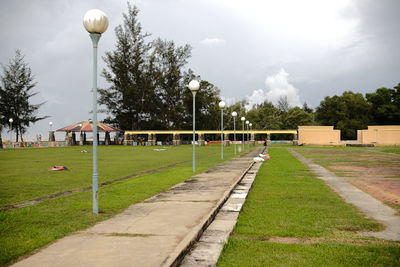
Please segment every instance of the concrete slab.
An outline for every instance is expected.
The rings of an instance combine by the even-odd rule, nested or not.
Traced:
[[[142,237],[138,236],[134,237],[130,236],[109,236],[93,234],[87,234],[81,233],[64,238],[55,243],[38,253],[24,260],[17,263],[12,266],[25,267],[37,266],[80,267],[91,266],[106,267],[113,266],[117,267],[132,266],[160,266],[165,257],[161,255],[157,255],[158,250],[167,253],[172,253],[174,249],[179,242],[179,240],[166,236],[156,236]],[[154,253],[149,254],[149,251],[154,251]]]
[[[221,209],[221,211],[234,212],[239,212],[241,210],[242,206],[242,204],[227,204],[229,205],[224,205]]]

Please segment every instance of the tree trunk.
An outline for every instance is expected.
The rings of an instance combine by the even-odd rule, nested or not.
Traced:
[[[19,126],[15,127],[16,135],[16,142],[20,141],[19,140],[19,132],[18,127]]]
[[[21,142],[25,142],[23,140],[22,129],[20,126],[20,130],[19,133],[20,131]]]
[[[3,144],[1,135],[2,131],[2,127],[0,124],[0,149],[4,148],[3,147]]]

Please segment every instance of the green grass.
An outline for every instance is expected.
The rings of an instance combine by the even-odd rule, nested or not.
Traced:
[[[191,161],[178,166],[162,170],[158,172],[115,183],[100,189],[99,204],[101,212],[98,216],[92,214],[91,192],[83,192],[42,202],[36,205],[15,210],[0,212],[0,266],[9,263],[21,256],[26,254],[55,240],[78,230],[84,229],[100,221],[107,219],[120,212],[133,203],[139,202],[158,193],[166,190],[172,186],[187,179],[192,176]],[[191,146],[185,146],[177,148],[170,148],[176,152],[176,157],[166,151],[157,153],[148,148],[137,148],[136,152],[145,152],[143,157],[151,158],[148,154],[152,154],[152,163],[156,164],[157,160],[162,162],[190,159]],[[219,145],[197,149],[198,155],[208,156],[197,160],[197,171],[201,172],[221,162],[219,151]],[[129,158],[131,162],[130,169],[123,165],[124,171],[117,170],[121,165],[116,163],[116,173],[120,176],[137,171],[137,162],[131,158],[135,155],[129,151],[136,148],[116,147],[109,150],[115,150],[111,153],[119,159]],[[38,153],[33,150],[19,150],[20,155],[24,155],[24,160],[28,162],[29,152]],[[72,178],[63,175],[63,181],[74,181],[74,186],[83,186],[84,182],[77,182]],[[64,157],[68,152],[70,157],[76,155],[72,152],[78,150],[76,147],[62,150]],[[233,146],[225,151],[225,159],[233,158]],[[78,165],[71,158],[64,158],[74,166]],[[68,187],[66,183],[65,188],[61,186],[61,191]],[[111,163],[110,164],[110,178],[112,172]],[[186,155],[186,159],[182,157],[180,153]],[[57,148],[51,153],[56,154]],[[148,168],[155,168],[151,164]],[[63,172],[68,175],[72,172]],[[18,156],[13,158],[18,161]],[[140,161],[140,157],[134,158]],[[166,159],[162,157],[166,157],[174,159]]]
[[[57,193],[91,186],[92,168],[92,148],[88,146],[76,146],[72,147],[53,148],[9,149],[1,150],[0,157],[0,207],[25,201]],[[127,176],[139,172],[157,168],[179,162],[191,160],[191,146],[168,146],[166,151],[153,151],[154,147],[108,146],[99,146],[99,183],[104,182]],[[219,145],[205,147],[198,147],[195,154],[200,158],[215,153],[219,153]],[[68,167],[69,171],[48,171],[53,165],[63,165]],[[87,149],[88,153],[82,153],[82,151]]]
[[[233,232],[218,262],[218,266],[400,266],[400,242],[383,241],[368,237],[359,236],[356,232],[377,231],[383,228],[380,224],[365,217],[358,209],[346,203],[320,180],[315,178],[308,168],[302,164],[283,147],[272,147],[269,151],[272,157],[268,162],[264,163],[259,172]],[[267,240],[272,237],[308,239],[312,244],[291,244],[275,243]]]
[[[388,148],[380,148],[380,151],[388,153],[391,153],[400,154],[400,147],[390,147]]]

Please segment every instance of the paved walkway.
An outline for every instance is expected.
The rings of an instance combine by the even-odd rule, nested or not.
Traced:
[[[108,220],[101,222],[90,228],[59,240],[35,254],[17,263],[12,266],[97,266],[169,266],[177,264],[183,255],[198,238],[211,221],[213,217],[228,197],[230,193],[246,171],[251,167],[253,157],[259,154],[263,148],[258,147],[244,156],[228,161],[200,174],[194,176],[190,179],[173,187],[169,190],[148,199],[144,202],[132,205],[120,214]]]
[[[386,226],[385,230],[378,232],[366,232],[361,234],[389,240],[393,240],[400,241],[400,216],[396,216],[396,211],[351,184],[347,182],[345,178],[338,177],[333,173],[329,171],[325,168],[312,162],[311,160],[307,159],[297,152],[293,150],[291,151],[296,157],[310,168],[318,177],[318,178],[323,180],[347,202],[357,207],[369,217],[381,222]]]

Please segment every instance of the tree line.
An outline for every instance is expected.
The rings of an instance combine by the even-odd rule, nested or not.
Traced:
[[[191,55],[191,48],[188,44],[179,46],[173,41],[159,38],[151,39],[151,34],[144,31],[138,19],[139,9],[129,4],[127,13],[123,15],[123,24],[115,28],[116,41],[115,50],[107,52],[103,57],[106,67],[101,74],[109,84],[108,88],[99,88],[99,102],[105,109],[107,116],[104,121],[125,130],[176,130],[189,130],[192,126],[192,95],[187,86],[192,79],[197,79],[200,83],[200,89],[196,96],[196,129],[220,129],[220,110],[218,104],[221,100],[220,91],[214,84],[202,78],[191,69],[186,69],[187,62]],[[342,131],[342,139],[356,139],[356,129],[362,129],[370,125],[400,125],[400,84],[392,88],[380,88],[372,93],[363,94],[346,91],[341,95],[326,96],[313,111],[305,102],[302,107],[290,107],[286,97],[281,97],[276,105],[268,101],[253,106],[246,111],[246,101],[242,100],[225,108],[224,115],[225,128],[233,129],[232,111],[238,112],[237,128],[241,130],[240,117],[245,116],[253,125],[253,129],[296,129],[300,125],[331,125]],[[9,118],[14,118],[13,127],[17,141],[31,124],[48,117],[48,116],[39,117],[35,114],[44,103],[30,104],[30,98],[38,93],[32,91],[36,85],[33,75],[21,52],[17,49],[15,57],[7,66],[3,67],[3,73],[0,77],[0,126],[10,128]]]

